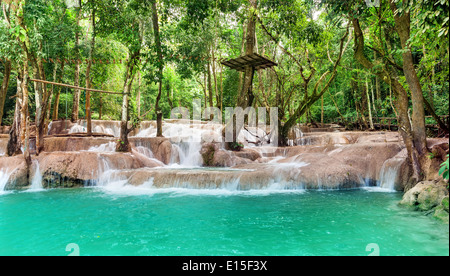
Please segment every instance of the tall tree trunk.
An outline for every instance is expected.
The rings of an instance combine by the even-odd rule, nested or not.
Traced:
[[[163,115],[159,103],[161,98],[162,90],[163,68],[164,67],[163,62],[162,50],[160,34],[159,27],[159,23],[157,7],[157,0],[152,0],[152,17],[153,27],[158,58],[158,77],[159,81],[158,94],[156,101],[155,107],[157,118],[157,137],[163,137],[162,129],[162,125]]]
[[[18,155],[22,153],[21,147],[22,147],[21,133],[22,129],[21,125],[22,121],[21,118],[22,110],[21,105],[23,98],[22,88],[23,74],[23,68],[19,69],[18,68],[17,85],[16,102],[15,107],[14,118],[13,123],[10,130],[8,143],[7,146],[7,156],[13,156]]]
[[[376,96],[376,106],[380,107],[379,106],[379,104],[381,100],[381,95],[380,84],[378,76],[375,76],[375,80]],[[374,57],[376,61],[377,58],[377,54],[375,50],[374,52]]]
[[[242,28],[243,28],[243,35],[241,45],[240,55],[242,56],[245,55],[245,44],[247,36],[246,20],[244,20]],[[242,86],[243,88],[243,79],[244,73],[239,71],[239,85],[238,83],[239,90]],[[236,103],[237,105],[238,103],[240,98],[239,97]]]
[[[244,109],[253,105],[254,96],[252,88],[255,70],[252,66],[245,66],[243,85],[241,89],[238,105]],[[250,4],[250,12],[247,20],[246,45],[246,55],[251,55],[255,52],[256,36],[256,18],[257,0],[249,0]]]
[[[372,113],[371,102],[370,100],[369,89],[368,79],[366,75],[366,81],[365,79],[366,87],[366,93],[367,101],[369,116],[370,129],[373,130],[374,128]]]
[[[138,80],[137,97],[136,101],[137,103],[137,109],[138,117],[141,117],[141,83],[142,85],[141,73],[139,69],[138,74]]]
[[[90,44],[89,59],[86,70],[86,89],[90,89],[92,84],[91,83],[90,71],[91,71],[93,60],[92,62],[95,45],[95,35],[96,37],[95,28],[95,14],[96,12],[95,7],[92,12],[91,19],[92,34],[92,38]],[[92,135],[91,104],[91,92],[86,90],[86,111],[87,131],[87,135],[90,136]]]
[[[50,99],[50,95],[45,84],[35,82],[36,92],[35,96],[36,102],[36,112],[35,116],[36,134],[36,155],[39,155],[42,150],[43,152],[44,146],[45,125],[46,113],[47,113]],[[34,68],[34,73],[37,79],[46,80],[44,65],[40,57],[33,57],[33,61],[32,64]]]
[[[17,40],[23,52],[23,56],[21,68],[18,70],[16,107],[13,126],[10,132],[10,138],[8,142],[7,149],[9,156],[22,153],[26,163],[28,173],[31,165],[31,160],[29,140],[29,123],[28,100],[29,96],[28,91],[29,65],[32,61],[32,56],[29,47],[31,45],[27,32],[24,40],[18,39]],[[11,7],[16,16],[16,26],[19,26],[25,30],[23,11],[25,3],[25,0],[21,0],[12,5]]]
[[[216,65],[215,50],[215,43],[214,41],[214,46],[211,51],[212,55],[212,71],[214,82],[214,86],[216,101],[216,108],[217,106],[220,110],[220,100],[219,93],[217,76],[216,69]]]
[[[9,84],[12,67],[11,66],[11,61],[7,59],[6,60],[4,64],[4,72],[2,84],[0,88],[0,125],[2,125],[2,120],[4,113],[4,108],[6,100],[7,93]]]
[[[30,138],[29,140],[30,133],[29,126],[30,120],[29,116],[28,97],[28,83],[29,71],[28,62],[29,58],[27,54],[24,60],[23,78],[21,84],[22,97],[21,112],[20,118],[21,120],[21,135],[20,133],[21,140],[21,144],[23,148],[23,153],[25,161],[27,165],[28,171],[29,171],[31,165],[30,144]],[[35,131],[38,132],[38,130]]]
[[[136,69],[140,54],[140,50],[136,51],[138,52],[133,53],[129,58],[126,68],[125,82],[124,83],[123,94],[122,111],[120,129],[120,138],[119,142],[116,147],[116,152],[131,152],[131,146],[128,139],[128,134],[134,129],[134,125],[130,129],[128,128],[129,114],[129,97],[131,93],[132,84],[135,77]]]
[[[79,39],[79,32],[78,29],[75,33],[75,48],[74,46],[76,59],[74,78],[74,86],[79,87],[80,85],[80,64]],[[79,120],[79,105],[81,94],[81,90],[77,89],[74,90],[73,99],[73,105],[71,117],[71,122],[74,123]],[[82,14],[81,11],[81,6],[78,10],[77,17],[77,27],[79,27]]]
[[[212,62],[208,61],[207,66],[207,75],[208,89],[209,107],[213,107],[214,105],[213,100],[214,102],[213,91],[212,81],[211,72],[211,63]]]
[[[122,108],[122,112],[120,130],[120,139],[117,145],[116,151],[119,152],[131,152],[131,147],[128,140],[128,136],[129,132],[128,128],[129,106],[129,90],[132,84],[128,85],[133,81],[129,77],[129,73],[127,73],[127,77],[125,81]]]
[[[411,21],[409,12],[399,12],[394,2],[391,0],[389,2],[391,9],[394,14],[395,26],[396,32],[398,33],[402,47],[403,69],[406,80],[411,91],[411,95],[413,108],[412,120],[413,138],[414,144],[420,156],[422,156],[428,152],[425,120],[424,101],[423,93],[421,85],[415,69],[411,48],[408,42],[410,38],[410,27]]]

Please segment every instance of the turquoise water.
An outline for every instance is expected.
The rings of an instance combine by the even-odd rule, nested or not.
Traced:
[[[136,188],[123,190],[112,190],[97,188],[67,190],[53,190],[37,192],[17,192],[0,195],[0,255],[68,255],[71,251],[68,245],[75,243],[80,255],[160,255],[167,256],[204,255],[208,256],[237,255],[326,256],[330,255],[363,256],[371,254],[369,243],[375,245],[381,255],[449,255],[449,227],[429,217],[397,206],[402,194],[374,192],[364,190],[342,191],[322,191],[286,192],[252,191],[248,192],[204,191],[173,189],[156,191]]]

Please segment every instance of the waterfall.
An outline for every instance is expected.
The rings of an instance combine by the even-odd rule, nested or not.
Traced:
[[[78,133],[85,133],[87,131],[86,127],[79,125],[80,124],[76,124],[70,128],[69,133],[69,134]]]
[[[29,190],[32,191],[38,191],[43,190],[43,178],[42,174],[40,170],[39,162],[36,160],[32,162],[34,163],[33,164],[35,172],[33,177],[32,180],[31,185]]]
[[[171,165],[178,164],[183,167],[200,167],[203,165],[203,161],[202,157],[200,153],[202,146],[201,142],[181,142],[179,143],[173,144],[172,150]]]
[[[156,160],[155,159],[153,152],[148,147],[140,146],[136,146],[136,151],[140,154],[141,154],[150,159]]]
[[[95,133],[102,133],[112,135],[115,137],[119,137],[120,135],[120,131],[119,122],[102,122],[104,123],[97,121],[96,122],[92,122],[92,131]],[[80,122],[80,124],[77,123],[70,128],[69,133],[69,134],[78,133],[83,133],[87,132],[87,129],[86,122]]]
[[[92,147],[87,151],[94,152],[115,152],[116,148],[116,143],[114,142],[111,142],[97,146]]]
[[[2,169],[0,171],[0,194],[4,192],[7,184],[11,175],[11,173],[8,173],[6,170]]]
[[[396,182],[398,181],[398,173],[405,160],[404,158],[396,157],[394,157],[384,162],[380,172],[380,177],[377,186],[387,190],[394,191],[395,189]]]

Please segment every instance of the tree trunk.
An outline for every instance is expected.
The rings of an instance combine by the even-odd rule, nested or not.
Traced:
[[[142,85],[141,73],[142,72],[138,71],[138,80],[137,97],[136,101],[137,103],[137,109],[138,117],[141,117],[141,83]]]
[[[418,153],[415,147],[413,138],[412,129],[408,114],[409,100],[406,90],[401,84],[396,77],[396,74],[394,70],[388,71],[383,70],[374,72],[378,77],[392,87],[397,97],[397,103],[399,127],[399,131],[403,139],[408,152],[408,157],[413,170],[413,177],[416,181],[420,181],[421,167],[418,158]],[[359,23],[359,19],[353,18],[352,21],[355,33],[355,52],[354,54],[357,61],[369,70],[373,70],[374,64],[367,59],[364,53],[364,36]],[[388,64],[386,64],[387,68],[390,68]]]
[[[161,98],[162,90],[163,68],[164,67],[163,62],[162,49],[160,35],[159,27],[159,23],[157,7],[157,0],[152,0],[152,17],[153,27],[158,58],[158,74],[159,84],[158,95],[156,101],[155,107],[157,118],[157,137],[163,137],[162,129],[162,125],[163,115],[161,110],[159,104]]]
[[[74,47],[76,55],[75,73],[74,76],[74,86],[79,87],[80,85],[80,64],[79,41],[79,33],[77,30],[75,33],[75,47]],[[74,123],[79,120],[79,105],[81,94],[81,90],[76,89],[74,90],[73,99],[73,105],[71,118],[71,122]],[[79,27],[82,14],[81,12],[81,8],[79,8],[77,15],[77,27]]]
[[[128,135],[133,128],[129,129],[128,127],[129,115],[129,96],[131,93],[132,84],[135,77],[136,70],[135,69],[138,58],[139,60],[140,51],[136,51],[130,58],[126,68],[126,72],[123,92],[122,113],[121,117],[120,134],[120,139],[116,147],[116,152],[131,152],[131,146],[128,139]]]
[[[24,59],[23,78],[21,84],[22,97],[21,112],[20,118],[21,120],[21,144],[23,148],[23,153],[25,161],[27,165],[28,171],[31,165],[30,145],[30,141],[29,137],[30,133],[29,128],[30,119],[29,117],[28,96],[29,98],[28,91],[28,83],[29,71],[28,62],[29,58],[28,53]]]
[[[116,149],[117,152],[131,152],[131,147],[129,143],[128,138],[129,130],[128,132],[129,100],[129,96],[128,96],[130,85],[128,85],[128,82],[133,82],[127,78],[126,77],[124,88],[124,90],[122,108],[122,113],[120,129],[120,139],[118,142]]]
[[[18,155],[22,153],[21,146],[22,146],[21,133],[22,129],[21,128],[21,122],[22,124],[21,116],[22,112],[21,108],[21,104],[23,97],[22,88],[22,79],[23,81],[22,69],[19,69],[17,79],[17,94],[15,108],[14,118],[13,123],[10,130],[8,143],[7,146],[7,156],[13,156]]]
[[[213,89],[212,85],[211,68],[211,64],[209,61],[207,64],[207,75],[208,91],[209,107],[213,107],[214,106],[213,99]]]
[[[90,73],[92,66],[92,60],[95,47],[95,35],[96,37],[95,28],[95,9],[93,9],[91,17],[92,34],[92,38],[90,44],[89,59],[88,64],[86,70],[86,88],[90,89],[92,84],[91,85],[91,80]],[[92,135],[91,103],[91,95],[90,91],[86,91],[86,111],[87,131],[87,135],[90,136]]]
[[[368,79],[366,75],[366,81],[365,79],[366,87],[366,93],[367,101],[369,116],[370,129],[373,130],[374,130],[374,126],[373,122],[372,111],[370,97],[369,92],[369,88]]]
[[[243,85],[241,89],[238,105],[244,109],[253,105],[254,96],[252,88],[255,70],[252,66],[245,66]],[[246,37],[246,55],[252,55],[254,52],[256,41],[256,18],[257,0],[250,0],[250,12],[248,17]]]
[[[31,158],[29,148],[29,121],[28,102],[29,98],[28,91],[29,65],[32,57],[28,45],[30,45],[30,41],[27,33],[25,36],[25,41],[18,39],[18,42],[23,51],[22,68],[18,70],[17,87],[16,110],[13,127],[10,132],[10,138],[7,147],[8,155],[20,154],[22,152],[25,160],[28,172],[31,165]],[[16,16],[16,25],[25,29],[23,14],[23,9],[25,4],[24,0],[16,1],[16,5],[12,6]]]
[[[11,71],[11,61],[7,59],[6,60],[4,64],[4,72],[2,84],[0,88],[0,125],[2,125],[2,120],[4,113],[4,108],[6,100],[9,83],[10,79]]]
[[[216,69],[216,62],[215,55],[214,50],[215,52],[215,45],[211,52],[212,54],[212,71],[214,82],[214,86],[216,101],[216,108],[217,106],[220,110],[221,109],[220,104],[220,100],[219,93],[217,76]],[[214,46],[215,44],[215,42],[214,41]]]
[[[399,36],[402,47],[403,69],[406,80],[411,91],[411,95],[413,108],[412,121],[413,137],[414,145],[421,157],[428,152],[425,120],[424,101],[423,93],[420,81],[415,70],[412,52],[408,41],[410,38],[410,25],[411,21],[409,12],[397,13],[398,11],[395,3],[390,0],[389,2],[391,9],[394,14],[395,28]]]

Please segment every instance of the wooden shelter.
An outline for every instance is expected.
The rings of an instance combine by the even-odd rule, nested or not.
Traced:
[[[245,68],[247,67],[251,67],[255,70],[266,69],[276,66],[278,66],[278,64],[258,54],[254,53],[253,54],[247,55],[234,59],[223,61],[221,63],[226,66],[232,69],[236,70],[240,72],[245,72]]]

